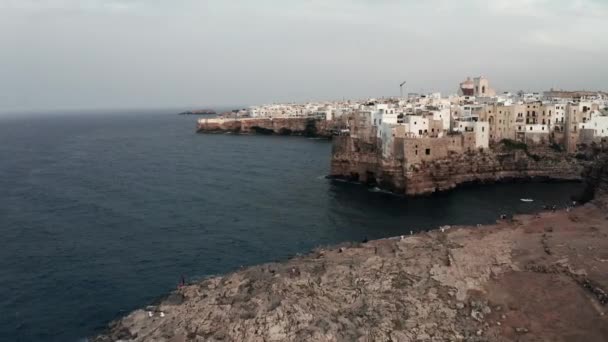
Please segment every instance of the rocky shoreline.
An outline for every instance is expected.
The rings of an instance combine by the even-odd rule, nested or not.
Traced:
[[[331,138],[334,124],[330,121],[311,118],[239,118],[235,119],[223,118],[218,118],[214,119],[199,119],[197,125],[197,133],[221,133],[244,134],[276,135],[313,137],[324,138]]]
[[[497,144],[488,149],[470,151],[460,154],[453,154],[446,158],[409,164],[404,158],[384,156],[379,148],[381,144],[377,142],[366,142],[347,136],[334,137],[331,164],[331,177],[375,185],[393,192],[411,196],[429,194],[453,189],[465,184],[476,183],[486,184],[522,180],[544,179],[552,181],[582,181],[581,175],[587,162],[569,154],[542,147],[527,147],[523,149],[515,149],[502,144]]]
[[[118,341],[452,341],[608,341],[608,159],[604,158],[584,175],[595,199],[581,206],[567,210],[542,212],[535,215],[523,215],[498,221],[492,225],[476,227],[443,227],[431,232],[360,243],[351,243],[314,251],[285,262],[255,266],[179,288],[157,305],[135,311],[110,325],[106,332],[92,339],[97,342]]]

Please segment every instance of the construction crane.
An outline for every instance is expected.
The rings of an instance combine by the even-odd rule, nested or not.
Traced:
[[[400,93],[402,99],[403,97],[403,87],[406,83],[406,81],[403,81],[400,85]]]

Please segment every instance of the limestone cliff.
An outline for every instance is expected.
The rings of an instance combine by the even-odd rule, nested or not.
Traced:
[[[489,149],[468,151],[464,153],[449,153],[447,157],[429,161],[422,161],[415,163],[408,162],[403,155],[396,154],[388,157],[382,154],[379,141],[367,141],[346,136],[334,138],[330,176],[379,185],[394,192],[410,195],[426,194],[455,188],[461,184],[474,183],[488,183],[519,179],[580,180],[584,165],[574,157],[548,148],[540,149],[530,149],[526,146],[507,146],[500,144]]]
[[[239,118],[237,119],[200,119],[197,126],[197,131],[203,133],[224,133],[228,132],[238,134],[256,134],[279,135],[296,135],[312,137],[318,137],[331,138],[333,125],[331,121],[311,118]]]

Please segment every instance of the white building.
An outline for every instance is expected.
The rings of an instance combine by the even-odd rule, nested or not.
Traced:
[[[591,119],[584,123],[579,123],[579,129],[590,129],[594,130],[594,137],[608,137],[608,115],[605,115],[601,112],[596,110],[591,112]]]
[[[426,118],[420,115],[408,115],[404,117],[404,123],[408,125],[408,129],[405,131],[411,136],[416,137],[420,137],[424,136],[428,134],[429,126],[429,122],[428,118]]]

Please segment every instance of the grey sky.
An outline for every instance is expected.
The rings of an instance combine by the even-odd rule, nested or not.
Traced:
[[[608,22],[608,0],[429,0],[425,1],[369,0],[275,0],[235,1],[221,0],[107,0],[0,0],[0,112],[21,109],[170,107],[205,106],[398,95],[400,81],[407,80],[407,91],[430,91],[455,92],[458,82],[468,75],[486,75],[498,90],[542,90],[552,87],[608,90]]]

